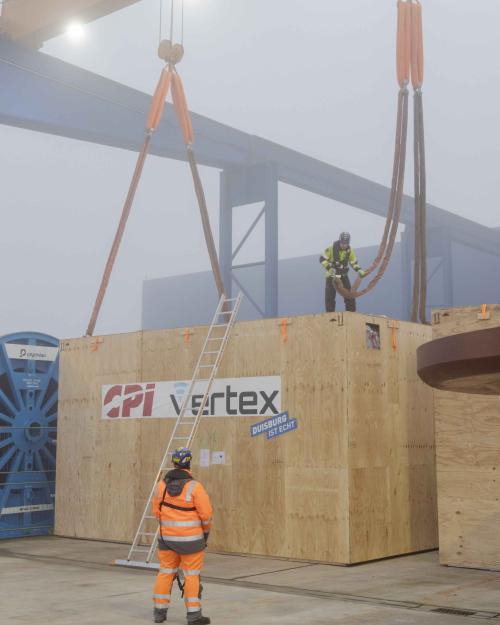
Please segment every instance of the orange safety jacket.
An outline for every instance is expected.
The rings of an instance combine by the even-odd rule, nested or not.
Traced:
[[[171,550],[181,554],[189,554],[203,551],[206,547],[206,541],[210,530],[213,511],[209,497],[203,486],[192,478],[192,474],[188,471],[183,469],[174,469],[166,474],[165,479],[157,484],[152,504],[153,513],[160,523],[160,536],[157,547],[161,550]]]

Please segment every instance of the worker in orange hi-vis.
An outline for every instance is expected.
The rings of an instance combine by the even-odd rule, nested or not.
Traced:
[[[202,616],[200,575],[204,564],[204,554],[211,526],[212,508],[209,497],[202,485],[193,479],[190,469],[192,454],[190,450],[182,448],[175,451],[172,456],[174,468],[167,473],[164,479],[157,484],[152,504],[153,513],[160,523],[160,533],[158,544],[160,568],[154,589],[154,623],[166,622],[171,595],[172,586],[180,567],[183,571],[185,580],[184,591],[184,599],[187,611],[187,624],[192,625],[208,625],[211,619]]]

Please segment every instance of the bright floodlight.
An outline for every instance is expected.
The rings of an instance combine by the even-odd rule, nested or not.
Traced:
[[[66,34],[69,39],[74,42],[78,43],[84,40],[86,36],[86,31],[82,23],[74,22],[69,24],[66,30]]]

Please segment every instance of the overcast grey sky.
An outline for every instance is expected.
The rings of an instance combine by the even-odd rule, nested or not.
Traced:
[[[391,179],[397,87],[394,66],[396,1],[380,0],[186,0],[185,55],[181,68],[191,110],[311,155],[386,185]],[[60,337],[83,335],[135,161],[133,153],[0,126],[2,203],[0,334],[21,330],[42,330]],[[492,227],[500,226],[498,211],[499,113],[500,3],[489,0],[424,0],[426,63],[425,93],[429,202]],[[139,329],[142,279],[202,271],[209,267],[187,165],[152,157],[148,162],[97,330],[98,334]],[[158,40],[159,0],[146,0],[88,26],[86,40],[77,45],[62,36],[46,44],[42,51],[151,94],[162,66],[155,53]],[[383,220],[282,185],[280,189],[280,254],[282,258],[319,253],[340,230],[351,229],[355,247],[379,243]],[[218,171],[203,170],[215,233],[218,228]],[[242,260],[257,259],[261,253],[262,239],[258,232]],[[254,215],[243,211],[235,228],[239,231]],[[411,153],[406,190],[411,193]]]

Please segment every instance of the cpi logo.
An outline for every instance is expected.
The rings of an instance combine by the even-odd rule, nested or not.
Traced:
[[[155,391],[156,385],[153,383],[144,385],[137,384],[117,385],[110,388],[105,395],[103,402],[105,415],[109,418],[124,418],[132,416],[132,411],[134,412],[133,416],[148,417],[152,416]]]

